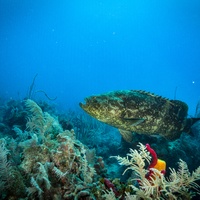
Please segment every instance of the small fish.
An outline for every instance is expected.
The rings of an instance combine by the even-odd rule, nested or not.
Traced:
[[[170,140],[174,140],[180,137],[181,133],[184,132],[190,133],[191,127],[196,121],[200,120],[200,118],[187,118],[188,107],[186,103],[178,100],[170,100],[153,94],[148,92],[137,90],[120,90],[118,91],[114,91],[99,95],[91,96],[85,99],[85,104],[79,103],[80,107],[90,115],[98,120],[115,127],[118,128],[122,136],[127,142],[131,142],[133,139],[133,132],[140,134],[150,135],[152,136],[158,134]]]

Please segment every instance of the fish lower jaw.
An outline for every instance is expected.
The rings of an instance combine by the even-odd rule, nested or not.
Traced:
[[[84,106],[84,104],[80,102],[79,105],[82,109]]]

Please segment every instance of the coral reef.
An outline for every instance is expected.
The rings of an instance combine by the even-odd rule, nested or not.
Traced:
[[[89,162],[91,156],[88,152],[88,148],[75,138],[75,134],[72,128],[72,131],[66,130],[64,132],[58,121],[58,120],[42,110],[33,100],[27,99],[25,102],[27,117],[26,130],[23,131],[15,125],[13,129],[16,133],[16,140],[10,137],[6,138],[6,141],[2,141],[0,151],[1,155],[0,159],[1,169],[0,167],[1,189],[1,199],[11,199],[22,198],[26,196],[30,199],[79,199],[87,197],[87,199],[92,199],[94,195],[90,191],[95,185],[94,177],[96,173],[95,169]],[[15,194],[12,190],[15,185],[19,192]],[[18,163],[14,161],[18,159]],[[16,165],[15,168],[11,166]]]
[[[194,137],[184,134],[178,140],[171,142],[165,140],[159,137],[149,137],[135,134],[134,140],[131,144],[127,144],[122,140],[120,145],[120,138],[117,130],[95,120],[81,112],[68,111],[67,113],[58,112],[55,108],[44,102],[37,103],[29,98],[23,101],[11,100],[2,105],[0,111],[0,199],[5,200],[22,199],[56,199],[77,200],[134,199],[158,199],[161,197],[171,199],[191,199],[199,186],[195,183],[199,176],[199,168],[196,168],[200,165],[199,146],[199,141],[200,125],[196,124],[194,128]],[[166,161],[167,165],[166,174],[162,173],[155,167],[158,162],[157,156]],[[124,158],[127,153],[129,148],[133,149],[137,148],[138,142],[151,144],[147,149],[141,144],[139,150],[133,150]],[[115,156],[123,166],[119,166],[115,159],[111,159],[110,156]],[[126,174],[122,175],[124,169],[124,165],[129,168],[125,169]],[[177,169],[176,162],[181,159],[178,164],[178,171],[173,170]],[[138,165],[134,165],[134,161],[138,161]],[[194,172],[189,174],[189,169]],[[177,190],[178,185],[180,189]]]

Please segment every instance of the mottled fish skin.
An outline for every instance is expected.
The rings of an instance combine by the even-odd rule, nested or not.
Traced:
[[[152,135],[159,134],[170,140],[177,139],[183,131],[188,132],[191,125],[199,119],[187,119],[188,108],[187,104],[181,101],[177,100],[169,100],[160,96],[158,96],[148,92],[137,90],[120,90],[98,95],[89,97],[85,99],[86,103],[84,104],[80,103],[81,108],[89,114],[100,121],[104,122],[110,125],[120,129],[123,131],[128,131],[137,133],[141,134]]]

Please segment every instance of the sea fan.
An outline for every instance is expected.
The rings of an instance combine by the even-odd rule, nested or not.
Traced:
[[[30,130],[32,132],[40,132],[41,134],[43,133],[43,129],[45,122],[42,110],[33,100],[27,99],[25,102],[26,107],[30,114],[28,115],[31,117],[28,117],[28,121],[26,125],[28,130]]]
[[[58,120],[51,116],[49,113],[45,112],[43,113],[42,109],[36,104],[33,100],[27,99],[25,103],[28,113],[29,111],[29,116],[27,117],[27,121],[26,126],[29,131],[37,133],[39,137],[43,140],[46,134],[48,134],[52,133],[57,134],[63,131],[61,126],[58,121]]]

